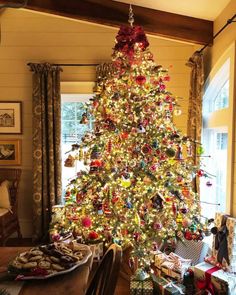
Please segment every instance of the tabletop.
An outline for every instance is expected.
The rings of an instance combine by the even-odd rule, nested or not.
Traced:
[[[20,291],[19,295],[43,295],[47,294],[54,295],[52,294],[63,295],[84,295],[88,282],[89,274],[91,269],[93,257],[91,256],[86,263],[80,266],[74,270],[68,273],[49,278],[44,280],[37,280],[25,281]],[[20,253],[30,249],[30,247],[0,247],[0,270],[2,270]]]

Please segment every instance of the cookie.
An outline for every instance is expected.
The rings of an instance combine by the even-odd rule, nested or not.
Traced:
[[[28,262],[28,260],[25,256],[21,255],[23,256],[19,256],[17,259],[19,262],[24,264]]]
[[[43,252],[39,250],[34,250],[34,249],[30,251],[30,254],[34,256],[42,256],[43,254]]]
[[[29,258],[29,261],[38,261],[42,259],[44,257],[40,255],[41,256],[31,256],[33,257]]]
[[[38,263],[38,267],[42,268],[43,269],[50,269],[51,267],[51,263],[49,261],[43,260]]]
[[[52,269],[59,271],[65,270],[65,268],[58,264],[52,264]]]
[[[58,263],[60,262],[60,259],[56,257],[52,256],[50,256],[50,260],[53,262]],[[62,255],[62,257],[63,257],[63,256]]]

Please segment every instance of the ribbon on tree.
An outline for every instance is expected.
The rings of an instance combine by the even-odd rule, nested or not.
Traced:
[[[211,281],[211,275],[215,272],[219,270],[220,270],[220,268],[216,266],[212,268],[211,268],[205,272],[205,279],[203,280],[198,280],[196,283],[197,288],[201,290],[205,290],[209,292],[211,295],[215,295],[215,292],[214,287]]]
[[[227,219],[227,215],[224,215],[221,222],[221,226],[219,230],[218,229],[215,235],[215,248],[218,252],[217,253],[217,260],[221,265],[224,257],[228,265],[230,264],[228,252],[228,243],[227,245],[228,230],[226,224]]]

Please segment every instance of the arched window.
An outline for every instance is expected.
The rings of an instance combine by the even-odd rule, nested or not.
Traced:
[[[224,54],[211,72],[205,86],[205,91],[203,99],[203,118],[202,141],[204,152],[203,156],[201,160],[204,170],[211,176],[210,180],[206,178],[201,178],[200,191],[202,206],[202,215],[209,218],[214,217],[215,212],[223,212],[230,213],[231,207],[232,173],[233,138],[233,98],[234,76],[234,65],[235,47],[233,44]]]

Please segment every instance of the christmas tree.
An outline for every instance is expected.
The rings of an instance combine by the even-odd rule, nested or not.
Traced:
[[[85,242],[98,241],[115,242],[122,246],[131,245],[133,249],[132,255],[138,258],[140,266],[150,264],[150,252],[154,249],[163,241],[173,243],[178,238],[201,240],[203,236],[202,225],[200,221],[200,207],[199,198],[192,188],[192,182],[194,178],[204,175],[204,171],[193,165],[191,149],[196,148],[196,143],[186,136],[182,135],[173,122],[173,117],[177,104],[176,98],[166,89],[165,83],[169,81],[169,76],[166,70],[154,62],[153,56],[148,48],[149,44],[143,29],[139,26],[121,26],[116,38],[116,42],[112,56],[113,74],[100,85],[101,91],[93,98],[89,109],[94,119],[94,129],[92,133],[86,134],[79,148],[79,158],[87,165],[88,169],[78,173],[77,177],[70,182],[66,194],[66,203],[63,215],[59,220],[52,220],[52,232],[56,238],[61,230],[72,230],[75,236],[82,236]]]

